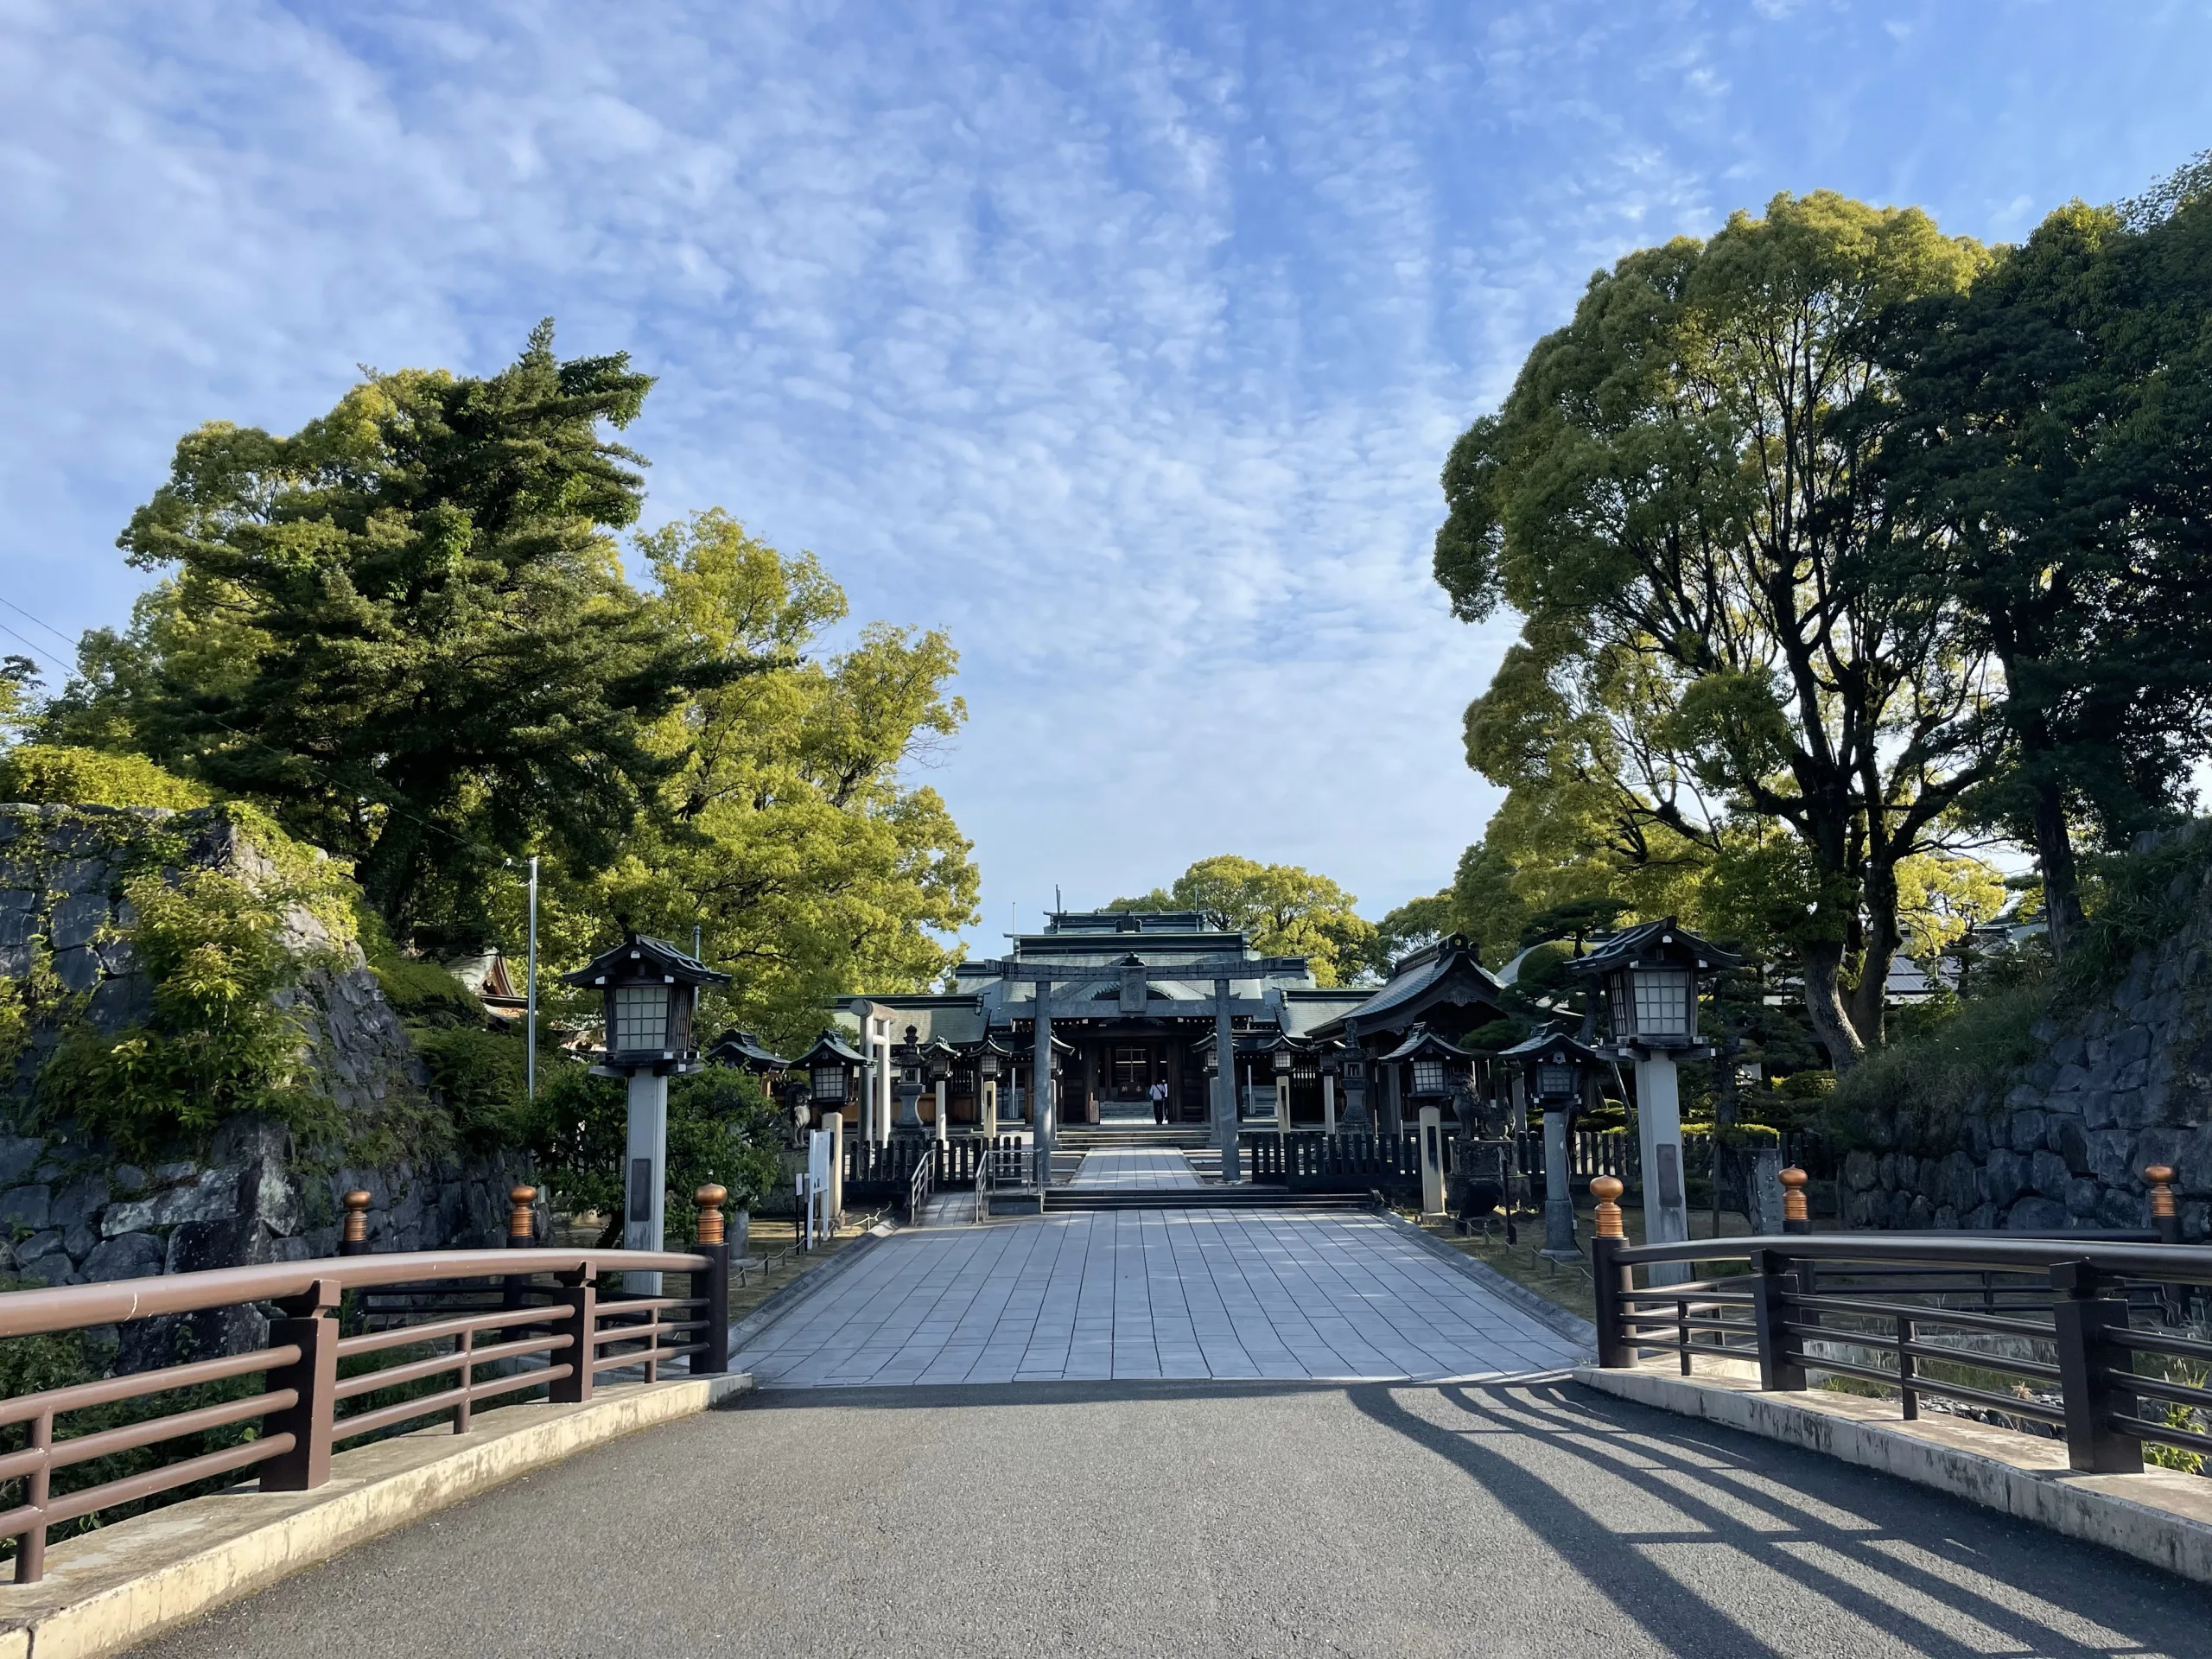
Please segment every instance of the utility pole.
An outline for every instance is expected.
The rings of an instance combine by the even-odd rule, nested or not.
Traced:
[[[531,855],[529,860],[528,893],[528,935],[526,971],[526,1098],[534,1101],[536,1080],[536,1045],[537,1015],[536,982],[537,940],[538,855]]]

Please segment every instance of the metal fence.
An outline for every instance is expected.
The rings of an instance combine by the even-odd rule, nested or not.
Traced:
[[[2212,1307],[2212,1251],[2171,1243],[2134,1243],[2059,1236],[2037,1238],[1923,1234],[1794,1234],[1727,1241],[1728,1258],[1716,1259],[1713,1242],[1629,1247],[1601,1205],[1592,1255],[1600,1365],[1630,1368],[1644,1352],[1676,1354],[1684,1376],[1703,1357],[1756,1363],[1763,1390],[1800,1391],[1821,1373],[1894,1389],[1905,1420],[1931,1400],[1948,1410],[2063,1437],[2074,1470],[2123,1473],[2142,1468],[2144,1443],[2212,1453],[2212,1389],[2205,1386],[2212,1349],[2203,1332]],[[1678,1284],[1653,1281],[1684,1271],[1701,1274]]]
[[[0,1294],[0,1338],[30,1337],[245,1307],[267,1310],[267,1344],[257,1349],[25,1394],[0,1402],[0,1434],[18,1444],[0,1453],[0,1481],[16,1501],[0,1513],[0,1537],[16,1540],[16,1582],[41,1579],[48,1531],[73,1520],[251,1469],[264,1491],[313,1490],[328,1482],[334,1447],[446,1415],[465,1433],[476,1407],[541,1390],[555,1403],[588,1401],[596,1378],[628,1371],[651,1382],[673,1360],[696,1376],[725,1371],[728,1338],[728,1250],[718,1201],[700,1210],[697,1246],[683,1253],[549,1249],[373,1254]],[[620,1272],[689,1274],[684,1296],[601,1293],[604,1278]],[[86,1413],[193,1390],[120,1426],[84,1429]],[[149,1453],[153,1464],[105,1479],[90,1465],[125,1453]],[[235,1441],[197,1456],[175,1457],[173,1442],[213,1433]],[[194,1404],[243,1385],[255,1391]]]

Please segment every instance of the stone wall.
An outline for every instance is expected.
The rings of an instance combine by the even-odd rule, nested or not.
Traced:
[[[251,1119],[230,1122],[215,1135],[204,1158],[139,1168],[67,1122],[39,1124],[29,1112],[31,1082],[56,1037],[41,1031],[23,1052],[0,1102],[0,1273],[66,1284],[334,1254],[342,1193],[357,1186],[371,1192],[370,1242],[381,1251],[493,1244],[503,1236],[507,1190],[520,1172],[503,1158],[447,1157],[371,1170],[295,1145],[283,1125]],[[123,881],[143,868],[150,845],[172,854],[181,836],[184,859],[235,872],[253,872],[258,855],[219,812],[179,813],[74,807],[0,806],[0,976],[23,976],[41,945],[61,986],[86,996],[87,1017],[111,1032],[143,1017],[151,1001],[146,978],[131,958]],[[334,966],[313,968],[283,999],[302,1014],[317,1079],[348,1126],[366,1125],[424,1102],[429,1076],[357,948],[337,950]],[[294,912],[284,924],[296,948],[331,954],[331,935],[311,913]]]
[[[2158,949],[2140,950],[2119,983],[2077,1009],[2046,1019],[2035,1031],[2041,1053],[1964,1124],[1963,1144],[1934,1157],[1913,1155],[1910,1125],[1900,1126],[1897,1150],[1853,1152],[1842,1166],[1841,1215],[1847,1227],[1992,1229],[2143,1228],[2150,1225],[2145,1167],[2163,1164],[2175,1168],[2183,1238],[2202,1243],[2212,1226],[2212,874],[2200,868],[2177,875],[2164,897],[2181,925]]]

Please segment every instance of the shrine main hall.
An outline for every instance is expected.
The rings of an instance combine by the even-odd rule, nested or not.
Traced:
[[[982,1116],[983,1056],[997,1060],[999,1120],[1027,1119],[1039,988],[1045,986],[1060,1124],[1148,1114],[1154,1084],[1165,1084],[1169,1122],[1196,1124],[1211,1119],[1211,1067],[1225,1007],[1242,1116],[1274,1117],[1280,1052],[1287,1053],[1290,1123],[1320,1129],[1335,1113],[1328,1058],[1354,1039],[1376,1066],[1372,1108],[1384,1129],[1403,1122],[1400,1103],[1414,1088],[1410,1066],[1386,1063],[1418,1026],[1452,1042],[1502,1015],[1502,989],[1463,939],[1448,938],[1397,960],[1382,984],[1318,986],[1305,957],[1262,955],[1243,935],[1200,911],[1052,912],[1042,932],[1014,935],[1006,957],[961,963],[949,992],[845,996],[837,1006],[838,1033],[869,1075],[861,1096],[873,1103],[890,1067],[889,1048],[907,1038],[943,1057],[948,1130],[975,1127]],[[925,1121],[934,1117],[934,1090],[919,1108]]]

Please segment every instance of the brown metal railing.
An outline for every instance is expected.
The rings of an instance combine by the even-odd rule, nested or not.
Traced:
[[[728,1369],[728,1257],[721,1210],[727,1193],[711,1185],[697,1193],[699,1243],[687,1253],[549,1249],[346,1255],[336,1260],[246,1267],[0,1294],[0,1338],[28,1337],[243,1306],[272,1308],[266,1347],[0,1400],[0,1431],[21,1428],[25,1444],[0,1456],[0,1483],[22,1482],[22,1502],[0,1511],[0,1539],[17,1540],[16,1583],[34,1583],[42,1576],[48,1531],[64,1522],[256,1467],[263,1491],[311,1490],[328,1481],[333,1447],[450,1412],[455,1433],[465,1433],[481,1402],[543,1389],[551,1403],[583,1403],[606,1373],[633,1371],[652,1382],[671,1361],[687,1360],[690,1375],[717,1374]],[[241,1443],[56,1495],[56,1474],[116,1454],[257,1421],[258,1432]],[[66,1421],[74,1413],[260,1376],[260,1392],[73,1436]],[[689,1274],[687,1296],[600,1295],[603,1275],[644,1273]],[[376,1327],[342,1334],[340,1307],[356,1322]],[[374,1294],[398,1291],[405,1300],[378,1307]]]
[[[2169,1167],[2146,1171],[2159,1243],[2117,1241],[2108,1236],[1808,1232],[1802,1170],[1784,1170],[1786,1230],[1781,1236],[1630,1247],[1622,1236],[1618,1180],[1601,1176],[1591,1185],[1599,1201],[1592,1251],[1600,1365],[1631,1368],[1645,1352],[1675,1353],[1686,1376],[1700,1357],[1756,1362],[1763,1390],[1802,1391],[1811,1373],[1847,1378],[1897,1393],[1902,1419],[1916,1419],[1924,1401],[2063,1436],[2073,1470],[2103,1473],[2139,1471],[2145,1443],[2212,1454],[2212,1389],[2205,1385],[2212,1342],[2183,1332],[2212,1320],[2212,1249],[2178,1243]],[[1692,1274],[1742,1262],[1750,1270],[1669,1282],[1652,1269]]]

